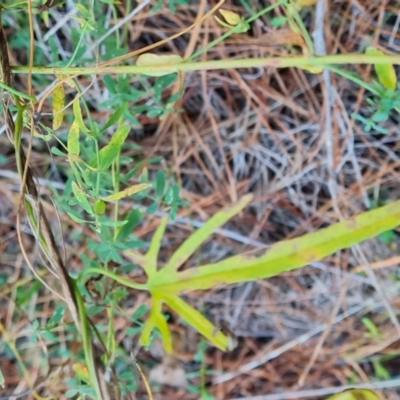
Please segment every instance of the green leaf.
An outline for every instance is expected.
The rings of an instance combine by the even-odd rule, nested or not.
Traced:
[[[99,165],[97,165],[97,157],[93,162],[93,166],[97,167],[101,171],[106,171],[111,165],[114,160],[118,155],[125,140],[130,130],[129,126],[123,126],[117,129],[117,130],[111,138],[109,143],[99,151],[98,158],[99,156]]]
[[[187,252],[179,248],[172,257],[173,261],[168,262],[168,267],[161,269],[148,283],[150,288],[163,293],[174,293],[185,290],[202,290],[211,288],[215,286],[266,278],[304,266],[316,260],[320,260],[337,251],[348,247],[398,226],[400,219],[400,200],[382,207],[366,212],[342,222],[334,224],[327,228],[293,239],[282,241],[275,244],[265,254],[258,258],[250,258],[243,255],[234,256],[213,264],[206,265],[176,273],[176,267],[182,260],[187,258]]]
[[[157,202],[155,202],[148,206],[147,210],[146,208],[146,213],[149,214],[154,214],[156,211],[158,207],[158,206]]]
[[[98,199],[95,203],[93,209],[93,210],[96,215],[100,215],[104,214],[104,213],[106,209],[106,205],[104,201],[100,199]]]
[[[126,103],[116,109],[114,113],[110,116],[108,120],[101,129],[102,133],[103,132],[119,121],[119,120],[125,111],[127,107],[127,105]]]
[[[373,359],[372,362],[374,370],[375,375],[378,379],[383,380],[388,380],[391,378],[390,373],[378,359]]]
[[[145,304],[141,304],[133,313],[130,318],[131,320],[136,322],[145,315],[148,310],[148,306]]]
[[[125,219],[126,223],[120,230],[118,234],[118,240],[123,240],[127,238],[132,232],[136,225],[141,221],[142,217],[142,211],[139,209],[133,209],[128,215]]]
[[[51,329],[53,328],[60,322],[64,315],[65,311],[65,306],[63,305],[59,305],[55,310],[50,318],[47,322],[46,325],[46,329]]]
[[[379,81],[385,89],[391,89],[395,90],[397,87],[397,78],[395,69],[392,64],[375,64],[374,67],[376,73]],[[385,53],[373,47],[368,47],[366,50],[366,54],[371,55],[384,55]]]
[[[41,286],[42,285],[40,281],[34,280],[31,284],[23,286],[18,287],[17,290],[16,298],[16,302],[18,306],[21,306],[28,301],[32,299],[33,294],[38,292],[40,290]]]
[[[90,214],[93,214],[93,211],[89,203],[85,194],[82,190],[76,183],[77,182],[72,182],[72,190],[75,197],[78,202],[84,210]]]
[[[389,244],[394,241],[397,236],[395,232],[393,230],[389,230],[378,235],[377,238],[382,242],[386,244]]]
[[[68,156],[57,148],[53,146],[51,148],[51,153],[56,155],[59,156],[67,157]]]
[[[64,116],[64,110],[63,112],[65,97],[64,88],[62,83],[57,85],[54,89],[52,93],[53,116],[53,130],[57,130],[62,124]]]
[[[70,128],[69,133],[68,131],[67,145],[68,153],[74,155],[78,156],[80,153],[79,132],[79,126],[76,120],[77,119],[75,119]]]
[[[82,115],[82,113],[79,98],[76,98],[74,102],[73,103],[73,112],[75,120],[80,130],[85,133],[89,133],[89,130],[84,123]]]
[[[156,195],[159,199],[163,196],[165,187],[165,180],[166,180],[165,176],[165,172],[162,170],[158,170],[156,176]]]
[[[204,241],[210,238],[214,231],[228,221],[232,217],[238,213],[251,201],[252,197],[251,194],[243,197],[240,201],[227,210],[223,210],[217,213],[208,220],[202,227],[197,230],[177,249],[163,269],[167,273],[175,272],[195,251]]]
[[[0,385],[3,389],[5,387],[5,383],[4,374],[3,376],[2,372],[0,368]]]
[[[73,213],[67,211],[67,215],[74,221],[78,223],[91,223],[91,221],[88,221],[81,218]]]

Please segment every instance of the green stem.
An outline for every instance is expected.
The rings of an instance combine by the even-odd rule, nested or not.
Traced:
[[[35,104],[37,101],[37,99],[35,97],[25,93],[19,91],[7,85],[0,80],[0,87],[17,96],[34,102]]]
[[[94,267],[90,267],[92,268],[87,268],[81,271],[81,272],[78,279],[79,279],[85,275],[90,274],[97,274],[106,276],[121,284],[134,289],[141,290],[148,290],[148,288],[147,284],[143,284],[137,283],[127,278],[125,278],[105,269]]]
[[[175,64],[165,64],[146,66],[129,65],[121,66],[100,66],[78,67],[53,67],[33,66],[32,71],[33,74],[53,74],[76,75],[101,74],[149,74],[163,72],[167,73],[203,70],[234,69],[238,68],[269,67],[281,68],[294,67],[327,66],[341,64],[375,64],[379,65],[384,64],[400,65],[400,55],[375,55],[350,53],[346,54],[319,56],[299,56],[277,57],[253,58],[203,61],[197,62],[183,62]],[[30,71],[28,66],[12,66],[12,73],[26,74]]]
[[[91,337],[88,319],[84,303],[76,281],[72,280],[71,279],[73,287],[76,301],[77,302],[79,317],[81,325],[81,329],[82,343],[85,356],[86,364],[89,372],[90,380],[95,390],[97,399],[102,399],[101,387],[100,389],[98,382],[96,375],[96,367],[94,363],[94,359],[93,348],[91,341]]]
[[[380,96],[380,94],[378,90],[372,85],[355,75],[351,72],[344,70],[338,67],[330,66],[326,67],[331,71],[346,78],[351,81],[368,90],[374,94],[378,96]]]

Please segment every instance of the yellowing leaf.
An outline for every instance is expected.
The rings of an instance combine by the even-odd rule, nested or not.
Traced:
[[[389,64],[375,64],[374,67],[376,73],[379,81],[385,89],[391,89],[395,90],[397,87],[397,78],[395,69],[393,65],[388,63]],[[369,47],[365,50],[367,55],[384,55],[385,53],[373,47]]]
[[[82,207],[84,210],[90,214],[94,214],[85,194],[81,188],[73,181],[71,185],[72,190],[75,197],[78,202]]]
[[[78,124],[76,120],[75,119],[70,128],[67,139],[67,145],[68,153],[72,155],[78,156],[80,153],[79,132],[79,128]]]
[[[373,391],[366,389],[350,389],[352,390],[347,390],[329,397],[325,400],[379,400],[379,398]]]
[[[142,184],[137,184],[129,187],[121,191],[108,196],[102,198],[103,201],[107,201],[108,202],[112,201],[116,201],[134,194],[144,190],[150,187],[151,187],[151,185],[146,183]]]
[[[64,115],[64,111],[63,110],[64,106],[65,96],[63,84],[58,84],[54,89],[52,93],[53,115],[53,130],[55,130],[59,128],[62,124]]]
[[[73,104],[73,111],[75,119],[78,125],[80,130],[85,133],[89,133],[89,130],[85,125],[83,121],[80,103],[79,98],[76,98]]]
[[[73,364],[72,368],[78,377],[79,379],[88,384],[90,383],[89,371],[86,365],[81,363],[77,363]]]
[[[183,58],[178,55],[159,55],[150,53],[146,53],[139,56],[136,62],[136,66],[153,66],[155,71],[146,72],[142,73],[145,75],[152,76],[161,76],[170,74],[174,72],[174,70],[168,71],[157,71],[157,66],[162,65],[169,65],[173,66],[182,62]]]
[[[229,10],[222,9],[220,10],[219,10],[221,14],[229,25],[234,26],[238,25],[241,21],[242,23],[242,17],[238,14]]]
[[[106,209],[106,205],[104,201],[99,199],[94,203],[93,210],[96,215],[100,215],[104,214],[104,213]]]

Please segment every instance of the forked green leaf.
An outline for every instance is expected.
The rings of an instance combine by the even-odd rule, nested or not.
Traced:
[[[188,304],[177,295],[168,295],[164,292],[162,295],[163,299],[167,305],[175,311],[182,318],[193,327],[201,334],[217,347],[223,350],[228,350],[230,341],[229,339],[198,311]]]
[[[140,343],[144,346],[150,346],[150,339],[152,330],[156,327],[158,328],[162,338],[165,351],[171,354],[172,350],[172,340],[170,332],[165,318],[162,313],[162,300],[157,293],[152,293],[152,304],[149,316],[144,325],[140,338]]]
[[[337,251],[348,247],[398,226],[400,222],[400,200],[382,207],[366,212],[342,222],[334,224],[327,228],[293,239],[279,242],[272,246],[265,254],[258,258],[247,258],[243,255],[234,256],[216,263],[188,269],[182,272],[172,272],[163,268],[148,282],[150,289],[162,293],[175,293],[186,290],[203,290],[217,286],[266,278],[304,266],[315,260],[320,260]]]
[[[181,265],[188,259],[201,244],[211,236],[214,231],[225,223],[231,218],[242,210],[252,199],[252,195],[247,195],[229,209],[220,211],[211,217],[202,227],[197,230],[177,249],[163,269],[166,274],[176,272]]]
[[[99,165],[97,165],[97,158],[93,160],[94,165],[98,167],[100,171],[106,171],[111,165],[114,160],[118,155],[125,140],[130,130],[129,126],[120,126],[111,138],[109,143],[99,151],[98,158],[99,156]]]

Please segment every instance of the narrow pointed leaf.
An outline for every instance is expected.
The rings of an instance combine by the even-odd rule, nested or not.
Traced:
[[[137,184],[132,186],[131,186],[121,191],[108,196],[102,198],[103,201],[111,202],[112,201],[116,201],[121,199],[125,197],[127,197],[151,187],[151,185],[149,184]]]
[[[142,329],[141,335],[139,341],[142,346],[148,347],[150,344],[150,339],[151,333],[155,326],[155,323],[154,316],[150,315],[145,322]]]
[[[155,319],[155,324],[159,331],[161,335],[162,340],[164,349],[168,354],[172,353],[172,340],[171,333],[166,320],[164,316],[160,311],[159,313],[155,314],[154,321]]]
[[[85,133],[89,133],[89,130],[84,123],[82,115],[81,107],[80,103],[79,98],[76,98],[73,104],[73,112],[75,120],[81,131]]]
[[[71,183],[72,190],[76,199],[83,209],[90,214],[94,214],[93,213],[92,209],[87,199],[85,194],[79,186],[74,182]]]
[[[238,213],[251,201],[252,197],[251,195],[247,195],[229,209],[220,211],[210,218],[202,227],[197,230],[177,249],[163,269],[166,273],[175,272],[195,251],[201,244],[211,236],[214,231],[225,223],[231,218]]]
[[[152,293],[152,304],[149,316],[144,325],[140,338],[140,343],[144,346],[149,346],[150,344],[151,333],[155,326],[159,329],[163,342],[164,347],[167,352],[170,353],[172,352],[172,340],[170,332],[165,318],[162,313],[162,300],[157,293]]]
[[[112,115],[110,116],[108,120],[105,124],[101,129],[102,132],[106,130],[112,126],[113,124],[117,123],[125,111],[127,107],[127,105],[126,103],[116,109]]]
[[[158,227],[152,238],[149,249],[146,255],[146,262],[143,266],[148,277],[152,277],[157,271],[157,265],[158,255],[162,240],[166,227],[168,221],[168,217],[163,217],[160,222]]]
[[[396,227],[400,224],[400,200],[382,207],[360,214],[345,221],[334,224],[327,228],[293,239],[279,242],[272,246],[265,254],[258,258],[247,258],[242,255],[231,257],[220,262],[186,270],[178,273],[165,273],[164,269],[160,270],[149,283],[150,289],[165,293],[175,293],[185,290],[199,290],[211,288],[215,286],[266,278],[304,266],[315,260],[320,260],[337,251],[351,246],[364,240]]]
[[[192,307],[176,295],[166,295],[162,293],[163,299],[168,306],[178,313],[181,318],[182,318],[195,329],[217,347],[223,350],[228,350],[230,341],[229,339],[198,311]]]

